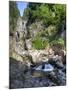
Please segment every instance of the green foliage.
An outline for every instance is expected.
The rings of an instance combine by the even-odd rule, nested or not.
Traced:
[[[42,21],[44,26],[45,26],[44,29],[39,32],[38,33],[36,37],[33,42],[33,46],[37,49],[43,49],[49,44],[53,45],[60,44],[58,45],[63,46],[64,45],[64,41],[61,37],[60,39],[60,34],[58,33],[61,33],[62,27],[63,24],[64,26],[64,30],[66,26],[66,5],[64,4],[52,4],[38,3],[29,3],[27,8],[26,9],[24,13],[24,17],[28,17],[28,26],[30,23],[32,26],[35,21]],[[31,28],[36,29],[37,27],[35,25]],[[43,38],[49,39],[47,41],[46,39],[43,43]]]
[[[24,15],[27,16],[28,16],[28,22],[32,23],[33,22],[36,20],[42,20],[45,25],[48,26],[52,24],[52,25],[56,25],[57,30],[60,28],[63,21],[63,20],[67,20],[65,19],[66,15],[66,5],[62,4],[44,4],[38,3],[40,4],[36,3],[29,3],[27,9],[25,11]],[[28,13],[28,14],[27,15],[27,13]]]
[[[54,45],[60,45],[62,48],[64,46],[64,42],[63,38],[58,38],[54,40],[51,42],[52,47]]]
[[[49,44],[48,40],[43,40],[42,38],[38,37],[37,37],[33,40],[32,44],[33,43],[34,48],[39,50],[40,49],[45,49]]]
[[[49,43],[50,42],[55,39],[55,37],[57,30],[56,32],[56,27],[51,25],[47,28],[45,29],[44,29],[39,32],[38,32],[37,36],[40,36],[38,37],[49,39]]]
[[[36,24],[32,24],[32,28],[35,29],[37,29],[37,25]]]
[[[13,31],[14,31],[17,23],[17,20],[20,15],[19,11],[17,7],[17,5],[15,1],[9,1],[9,18],[10,30]]]
[[[60,34],[62,29],[62,25],[64,25],[64,30],[66,26],[66,5],[62,4],[52,4],[38,3],[29,3],[28,6],[25,11],[24,16],[27,17],[28,17],[28,25],[31,24],[32,24],[36,21],[42,21],[44,26],[45,26],[44,29],[39,32],[38,33],[36,37],[33,42],[33,46],[37,49],[43,49],[44,48],[49,44],[53,45],[58,44],[62,46],[64,45],[64,40],[62,38],[58,38],[60,37]],[[43,44],[43,39],[41,38],[45,38],[49,40],[45,41],[44,42]],[[32,27],[35,28],[36,28],[36,26]]]

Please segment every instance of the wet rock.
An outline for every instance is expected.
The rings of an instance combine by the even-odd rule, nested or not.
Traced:
[[[10,88],[12,89],[16,88],[14,89],[19,88],[23,88],[24,86],[24,84],[22,80],[18,80],[16,79],[15,81],[14,79],[10,85]]]
[[[66,64],[66,51],[64,50],[60,50],[59,55],[60,57],[61,55],[62,59],[63,64]]]
[[[66,65],[64,65],[63,69],[62,67],[62,72],[66,73]]]
[[[14,85],[15,85],[15,88],[18,83],[17,82],[19,81],[23,81],[25,79],[25,74],[24,73],[25,70],[28,70],[28,67],[25,64],[22,64],[23,63],[12,58],[10,58],[10,70],[9,71],[11,71],[9,72],[9,78],[10,78],[11,86],[13,83],[15,83]],[[15,80],[17,80],[17,82]],[[15,81],[15,82],[14,81]],[[16,83],[17,83],[17,84]],[[15,84],[16,84],[16,85]],[[13,86],[12,87],[13,87]]]
[[[32,68],[31,73],[34,77],[44,77],[48,75],[48,73],[52,72],[54,69],[54,68],[51,64],[47,63],[46,63],[42,62],[44,63],[39,64]]]
[[[66,77],[65,73],[64,73],[60,70],[58,70],[58,75],[57,76],[59,81],[60,79],[61,84],[60,82],[60,85],[65,85],[66,83]]]
[[[49,59],[49,63],[50,63],[56,67],[59,68],[63,68],[64,66],[61,59],[62,59],[61,56],[55,55],[57,56],[53,56],[53,57]]]
[[[47,77],[50,78],[51,82],[52,80],[54,84],[55,82],[55,84],[60,86],[61,85],[65,85],[66,83],[66,77],[64,72],[61,71],[63,70],[60,70],[56,69],[56,70],[48,74]]]
[[[63,68],[64,67],[61,61],[59,59],[56,63],[56,66],[59,68]]]

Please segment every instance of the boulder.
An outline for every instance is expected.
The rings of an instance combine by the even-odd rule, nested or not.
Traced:
[[[9,87],[9,88],[14,89],[23,88],[24,86],[24,84],[22,80],[12,80],[12,82]]]
[[[49,54],[44,50],[29,50],[28,53],[29,51],[29,55],[31,55],[34,63],[38,63],[42,61],[46,61],[44,62],[48,61],[47,57],[45,57]]]
[[[49,59],[49,63],[50,63],[56,67],[59,68],[63,68],[64,66],[62,61],[62,57],[57,55],[53,56],[53,57]]]
[[[59,54],[62,58],[63,65],[64,64],[66,64],[66,51],[65,50],[61,50]]]

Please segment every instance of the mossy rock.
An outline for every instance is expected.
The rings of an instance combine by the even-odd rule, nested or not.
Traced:
[[[44,49],[48,47],[46,46],[49,46],[49,44],[48,40],[44,40],[43,38],[37,37],[32,41],[32,43],[34,48],[40,50],[40,49]]]

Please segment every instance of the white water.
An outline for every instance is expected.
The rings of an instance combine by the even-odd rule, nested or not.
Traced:
[[[41,65],[36,68],[33,69],[37,70],[40,70],[45,72],[49,72],[54,70],[53,66],[49,64],[45,64],[44,67],[44,69],[42,69],[42,65]]]

